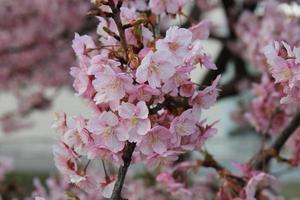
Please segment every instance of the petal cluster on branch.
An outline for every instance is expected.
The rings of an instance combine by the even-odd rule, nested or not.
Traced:
[[[198,86],[191,81],[191,71],[200,65],[210,69],[217,69],[210,57],[203,49],[202,40],[207,39],[209,26],[207,20],[188,29],[171,26],[164,37],[157,34],[150,19],[142,12],[138,12],[135,7],[124,2],[117,12],[109,5],[95,2],[97,6],[99,24],[97,30],[100,39],[96,42],[88,35],[80,35],[76,33],[72,45],[78,61],[78,66],[71,68],[71,74],[74,78],[74,87],[78,95],[89,101],[94,114],[91,118],[87,119],[79,116],[73,118],[67,117],[65,113],[58,113],[56,122],[54,126],[60,134],[60,142],[54,149],[56,165],[68,181],[76,184],[84,189],[93,188],[99,190],[99,180],[95,180],[88,172],[82,171],[79,163],[85,158],[90,160],[99,159],[118,164],[124,163],[122,157],[125,147],[129,143],[135,143],[136,147],[132,158],[133,162],[143,162],[148,165],[153,166],[169,163],[177,159],[180,154],[200,148],[207,139],[216,133],[216,129],[201,116],[201,110],[210,108],[216,101],[218,94],[218,87],[219,77],[209,86],[201,86],[202,90],[197,90]],[[150,1],[149,5],[154,13],[160,12],[175,13],[185,1],[178,4],[171,1],[159,6],[156,1]],[[117,0],[114,5],[120,4]],[[88,187],[94,183],[94,187]]]

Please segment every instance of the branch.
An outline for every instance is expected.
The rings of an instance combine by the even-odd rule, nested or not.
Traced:
[[[127,172],[128,169],[130,165],[132,159],[132,155],[136,146],[136,143],[131,143],[127,141],[123,151],[122,159],[123,161],[123,165],[121,165],[119,169],[116,183],[115,183],[111,198],[109,199],[114,200],[125,200],[121,195],[122,190]],[[121,21],[120,14],[120,9],[122,5],[122,1],[118,1],[117,5],[115,4],[113,0],[108,0],[108,4],[110,7],[112,11],[112,17],[116,24],[119,34],[120,42],[122,47],[125,54],[126,62],[128,62],[128,47],[125,34],[125,30]]]
[[[202,14],[200,9],[198,7],[196,3],[193,6],[193,7],[190,14],[189,18],[193,19],[193,21],[199,21],[201,17],[201,13]],[[187,20],[184,24],[183,23],[181,27],[184,28],[189,28],[191,25],[191,20],[190,22],[188,18]]]
[[[253,163],[252,164],[253,168],[258,170],[262,170],[264,165],[266,165],[270,162],[271,158],[272,158],[278,155],[286,142],[292,135],[295,131],[300,125],[300,112],[298,112],[292,120],[287,128],[281,132],[281,134],[276,138],[274,142],[269,149],[266,149],[262,151],[264,152],[259,152],[254,158],[249,161]]]
[[[120,7],[121,5],[119,3],[123,1],[119,1],[119,2],[117,6],[116,7],[113,0],[109,0],[108,2],[111,8],[113,14],[112,17],[113,18],[115,22],[119,33],[120,41],[122,47],[125,53],[125,57],[127,62],[128,62],[128,47],[125,34],[125,29],[124,31],[123,25],[121,21],[120,14]]]
[[[136,143],[133,143],[127,142],[125,146],[124,151],[122,156],[123,162],[124,162],[122,166],[120,166],[116,183],[115,183],[112,195],[110,199],[113,200],[126,200],[121,197],[121,193],[124,183],[125,178],[132,159],[132,155],[136,146]]]
[[[241,178],[233,174],[227,169],[223,166],[217,161],[214,158],[211,154],[206,151],[204,160],[198,160],[199,167],[200,166],[209,168],[213,168],[219,175],[221,177],[227,180],[228,181],[230,181],[242,186],[246,185],[245,184],[245,181]]]

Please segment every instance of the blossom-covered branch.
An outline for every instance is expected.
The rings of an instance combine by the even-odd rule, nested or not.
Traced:
[[[99,36],[99,45],[89,36],[76,34],[72,46],[78,59],[79,67],[71,67],[71,75],[75,78],[74,87],[78,94],[89,101],[95,115],[88,120],[81,116],[70,119],[63,113],[58,113],[58,119],[54,126],[61,135],[60,143],[54,149],[56,165],[66,178],[66,180],[93,194],[102,190],[102,197],[113,199],[124,199],[126,194],[123,190],[124,182],[130,163],[144,162],[148,166],[156,166],[171,163],[179,157],[182,153],[199,149],[208,138],[215,134],[214,123],[209,124],[201,116],[201,109],[208,109],[215,103],[219,91],[217,87],[220,77],[219,75],[209,86],[203,86],[197,91],[198,85],[192,82],[190,74],[200,64],[210,70],[217,69],[210,57],[203,49],[202,40],[207,39],[209,31],[209,22],[205,21],[196,24],[188,29],[172,25],[167,31],[165,37],[154,34],[160,25],[158,20],[154,20],[155,15],[180,13],[185,1],[177,1],[166,3],[150,1],[149,5],[132,1],[109,1],[95,1],[93,10],[88,14],[97,16],[99,23],[97,30]],[[98,185],[101,180],[80,167],[83,157],[93,161],[99,159],[108,161],[116,165],[120,165],[118,174],[105,179],[100,189]]]

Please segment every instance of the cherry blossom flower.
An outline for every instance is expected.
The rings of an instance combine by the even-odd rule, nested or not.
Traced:
[[[107,66],[104,71],[103,73],[96,74],[96,79],[92,82],[94,87],[97,92],[97,93],[94,98],[97,104],[102,103],[109,103],[111,107],[111,108],[115,109],[119,103],[120,100],[125,96],[126,92],[126,91],[130,91],[132,88],[132,78],[129,76],[123,73],[118,73],[108,66]]]
[[[54,159],[56,167],[66,176],[70,179],[71,176],[76,174],[78,169],[77,161],[78,159],[78,155],[67,145],[63,143],[61,143],[54,146],[53,151],[54,155]]]
[[[175,74],[166,81],[162,87],[162,92],[166,93],[164,94],[168,94],[168,93],[172,96],[177,96],[178,94],[178,90],[179,86],[183,85],[183,83],[188,81],[190,79],[189,74],[189,73],[191,70],[192,69],[184,66],[180,66],[182,67],[178,67]]]
[[[189,103],[192,105],[193,105],[193,109],[198,110],[203,109],[201,108],[207,109],[214,105],[217,99],[218,93],[217,84],[218,84],[221,77],[219,75],[213,82],[211,86],[206,87],[205,89],[200,91],[196,91],[191,98]]]
[[[262,189],[266,186],[273,185],[275,182],[276,184],[276,178],[270,175],[264,173],[260,173],[256,175],[255,175],[250,179],[245,187],[245,191],[246,197],[247,200],[253,200],[257,199],[255,197],[256,192],[260,189]]]
[[[83,117],[79,116],[74,119],[74,120],[70,122],[69,126],[65,133],[63,135],[63,139],[61,140],[65,141],[63,142],[72,148],[78,153],[82,154],[86,154],[87,150],[87,146],[91,143],[92,139],[91,135],[90,134],[87,130],[86,127],[86,123]]]
[[[192,134],[196,132],[197,130],[196,121],[194,117],[191,113],[192,113],[192,110],[190,109],[185,111],[181,114],[181,115],[175,118],[174,119],[171,124],[170,131],[175,134],[179,136],[187,136]]]
[[[119,124],[119,120],[117,116],[113,113],[110,111],[107,112],[105,111],[100,114],[100,115],[93,118],[89,121],[88,126],[88,130],[96,135],[100,135],[100,138],[96,137],[98,141],[99,140],[109,149],[113,152],[117,152],[123,149],[125,140],[122,135],[118,129]]]
[[[73,41],[73,42],[72,46],[76,55],[80,62],[82,67],[85,68],[87,67],[89,59],[88,55],[89,55],[90,50],[94,50],[96,47],[96,46],[93,40],[90,36],[86,35],[80,36],[77,32]]]
[[[123,133],[124,134],[128,134],[129,135],[124,137],[125,141],[127,139],[132,142],[138,142],[141,140],[140,136],[146,135],[151,128],[151,123],[149,119],[148,120],[148,115],[149,111],[145,103],[146,102],[140,101],[135,105],[130,103],[124,103],[124,102],[119,106],[118,111],[120,117],[124,119],[123,125],[122,125],[121,129]]]
[[[174,75],[176,71],[174,63],[169,58],[173,57],[168,52],[162,51],[157,51],[155,52],[149,52],[143,59],[140,66],[137,69],[136,74],[136,78],[137,82],[141,83],[145,83],[147,81],[152,88],[157,88],[161,86],[161,82],[164,82]]]
[[[172,14],[176,14],[187,1],[188,0],[169,0],[165,1],[155,0],[150,0],[149,5],[150,8],[154,14],[161,14],[165,12]]]
[[[147,137],[144,137],[140,145],[140,149],[143,154],[148,155],[154,152],[158,154],[161,154],[167,151],[169,144],[172,140],[174,137],[170,131],[164,127],[162,126],[156,126],[150,130],[146,136]]]
[[[185,62],[191,64],[189,65],[194,65],[198,64],[202,65],[207,69],[212,70],[216,70],[217,68],[217,67],[212,60],[211,56],[204,51],[201,41],[195,41],[191,47],[190,48],[190,53],[188,57],[186,58]]]
[[[210,31],[210,22],[208,20],[204,20],[202,21],[201,21],[197,24],[189,28],[189,29],[192,33],[192,41],[199,40],[204,40],[208,39]]]
[[[158,40],[156,43],[156,48],[160,51],[165,51],[170,52],[177,61],[180,65],[181,64],[183,60],[188,54],[188,47],[190,44],[192,40],[192,32],[186,29],[177,27],[178,26],[173,26],[168,29],[166,33],[166,37],[163,39]]]
[[[80,68],[76,67],[72,67],[70,73],[75,79],[74,80],[73,86],[80,96],[89,97],[93,95],[94,91],[94,89],[88,75],[87,75],[85,71],[84,71]]]
[[[135,101],[135,100],[148,102],[149,101],[152,99],[152,96],[159,96],[161,92],[157,89],[155,89],[151,87],[147,84],[141,84],[137,86],[136,86],[134,90],[133,90],[128,94],[130,94],[129,99],[128,101],[131,102]]]

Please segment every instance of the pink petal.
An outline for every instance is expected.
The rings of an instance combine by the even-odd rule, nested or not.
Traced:
[[[136,113],[137,117],[141,119],[147,119],[148,117],[149,111],[145,102],[143,101],[141,101],[137,103],[137,105],[138,113]]]
[[[119,115],[123,118],[125,119],[129,119],[133,117],[135,113],[135,106],[133,104],[129,103],[124,103],[124,101],[121,105],[120,107],[119,105],[118,111]]]
[[[146,135],[149,131],[151,128],[151,123],[149,119],[144,119],[146,120],[140,120],[137,126],[137,133],[140,135]]]
[[[154,152],[155,152],[159,154],[161,154],[167,151],[167,148],[165,144],[158,140],[156,142],[152,144],[152,145]]]

